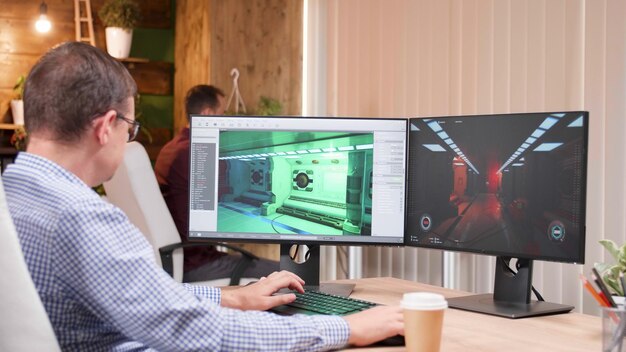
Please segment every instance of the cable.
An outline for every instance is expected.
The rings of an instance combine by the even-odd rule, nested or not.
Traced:
[[[290,254],[289,257],[290,255],[291,260],[295,261],[297,257],[301,245],[295,245],[296,248],[293,255]],[[309,260],[311,253],[311,249],[307,247],[308,248],[304,256],[304,260],[307,261]]]
[[[337,246],[338,254],[337,256],[338,260],[339,268],[342,272],[344,276],[344,278],[348,278],[349,277],[346,263],[344,263],[343,258],[347,258],[347,248],[344,246]]]
[[[509,265],[509,261],[505,261],[505,266],[509,271],[515,275],[517,275],[521,264],[519,258],[516,262],[515,266],[517,271],[513,270]],[[538,301],[544,301],[544,299],[537,289],[532,285],[531,284],[531,289],[532,291],[535,295]]]
[[[272,219],[270,224],[272,228],[277,234],[281,234],[281,232],[280,232],[275,228],[274,223],[275,220],[285,215],[286,214],[282,214],[277,216]]]
[[[296,246],[293,256],[290,254],[290,257],[292,261],[295,261],[300,247],[300,245],[296,245],[295,248]],[[306,255],[305,256],[306,258]]]
[[[535,289],[533,285],[531,285],[531,289],[532,291],[535,295],[538,301],[544,301],[544,299],[537,289]],[[520,264],[521,266],[519,259],[516,263],[516,269],[519,270]],[[512,272],[513,270],[509,267],[509,268]],[[516,272],[513,273],[517,274]],[[506,266],[508,267],[508,265]]]

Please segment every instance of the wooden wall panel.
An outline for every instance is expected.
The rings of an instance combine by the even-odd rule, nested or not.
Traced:
[[[212,23],[211,44],[211,83],[221,87],[228,96],[232,88],[231,69],[237,67],[240,72],[239,84],[241,94],[249,109],[255,109],[261,95],[279,100],[283,106],[283,114],[301,115],[302,75],[302,1],[284,0],[249,0],[229,1],[211,0],[211,19]]]
[[[34,28],[34,19],[28,19],[24,18],[18,19],[2,17],[0,12],[0,53],[7,54],[29,54],[38,56],[45,51],[58,43],[74,40],[74,22],[59,22],[55,21],[53,24],[53,30],[44,35],[36,32]]]
[[[39,14],[40,0],[0,0],[0,68],[0,120],[7,121],[8,102],[13,96],[11,89],[19,76],[27,74],[32,66],[40,56],[52,47],[63,42],[75,40],[74,6],[73,1],[65,0],[47,0],[48,10],[48,16],[52,23],[52,28],[50,32],[45,34],[38,33],[34,28],[34,24]],[[171,28],[171,0],[139,0],[143,18],[138,26],[144,28]],[[91,0],[94,21],[94,28],[97,48],[105,49],[104,28],[96,13],[103,4],[105,0]],[[171,94],[171,75],[162,79],[157,79],[158,84],[153,88],[147,90],[141,89],[141,93],[164,94]],[[171,72],[171,66],[155,64],[162,69],[156,73],[148,67],[149,77]],[[138,83],[146,78],[145,72],[141,70],[140,75],[135,77]]]
[[[174,101],[174,119],[175,133],[188,123],[184,111],[184,98],[187,91],[195,85],[208,83],[210,79],[210,26],[209,17],[210,5],[208,1],[183,0],[176,0],[176,7],[175,58]]]
[[[10,112],[10,101],[14,95],[13,91],[9,89],[0,89],[0,123],[12,123],[12,118]],[[1,142],[0,145],[1,147]]]
[[[167,62],[142,62],[144,61],[134,62],[125,60],[121,60],[124,65],[131,74],[138,86],[139,93],[143,94],[166,95],[172,95],[172,64]]]

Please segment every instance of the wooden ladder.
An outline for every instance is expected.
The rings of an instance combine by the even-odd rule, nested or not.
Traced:
[[[93,24],[93,20],[90,0],[74,0],[75,20],[75,25],[76,41],[92,44],[90,45],[95,46],[95,41]],[[83,32],[86,28],[87,32],[87,36],[84,35]]]

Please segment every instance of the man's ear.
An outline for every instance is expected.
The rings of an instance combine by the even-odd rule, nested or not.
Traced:
[[[103,145],[107,144],[111,136],[113,126],[117,117],[117,113],[113,110],[109,110],[104,114],[92,121],[93,127],[93,132],[94,136],[99,144]]]

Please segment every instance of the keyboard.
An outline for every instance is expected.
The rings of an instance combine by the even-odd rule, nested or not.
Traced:
[[[347,315],[365,310],[375,306],[375,303],[365,301],[347,297],[338,296],[317,291],[306,289],[304,293],[296,293],[296,300],[288,304],[275,307],[270,310],[276,313],[284,315],[302,314],[313,315],[338,315],[340,316]]]

